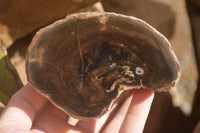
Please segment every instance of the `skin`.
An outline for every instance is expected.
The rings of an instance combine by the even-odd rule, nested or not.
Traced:
[[[97,120],[83,121],[79,121],[77,125],[73,127],[67,124],[65,120],[68,115],[62,111],[54,106],[44,97],[35,91],[30,84],[27,84],[15,94],[14,94],[6,108],[1,115],[0,120],[0,132],[3,133],[68,133],[93,132],[97,133],[98,132],[108,133],[112,132],[129,133],[129,132],[133,133],[142,133],[144,128],[145,123],[149,112],[154,95],[153,91],[145,89],[133,90],[129,96],[109,123],[105,126],[104,124],[108,117],[110,113],[108,113],[101,118]],[[117,105],[117,101],[114,105],[114,109]]]

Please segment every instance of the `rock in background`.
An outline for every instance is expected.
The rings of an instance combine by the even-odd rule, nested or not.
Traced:
[[[190,18],[192,29],[193,40],[195,48],[196,55],[197,59],[198,69],[200,73],[200,1],[198,0],[186,0],[188,11]],[[193,106],[193,110],[192,114],[195,119],[200,120],[200,92],[200,88],[198,88],[194,102]],[[194,133],[200,133],[200,121],[199,122],[195,129]],[[199,87],[200,85],[200,79],[198,85]]]
[[[30,33],[55,21],[64,17],[68,14],[76,11],[84,7],[94,4],[98,0],[47,0],[49,1],[43,0],[0,0],[0,38],[3,42],[5,48],[9,47],[16,40]]]

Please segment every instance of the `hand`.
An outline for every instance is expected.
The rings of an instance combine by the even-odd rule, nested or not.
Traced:
[[[104,115],[103,117],[97,120],[81,121],[74,127],[67,124],[66,120],[67,114],[52,105],[46,98],[35,91],[29,83],[13,95],[13,96],[8,104],[6,108],[1,115],[0,120],[0,133],[53,133],[80,132],[84,132],[88,133],[92,132],[115,133],[119,132],[126,133],[142,133],[150,108],[154,95],[153,91],[144,89],[138,90],[133,90],[133,92],[126,100],[112,119],[108,124],[104,125],[105,122],[109,114]]]

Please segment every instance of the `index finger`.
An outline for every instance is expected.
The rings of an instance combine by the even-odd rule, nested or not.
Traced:
[[[147,117],[154,97],[154,92],[151,90],[145,89],[141,89],[139,90],[135,90],[135,92],[134,94],[128,110],[124,120],[121,126],[120,131],[121,132],[129,132],[142,133],[143,131],[144,126],[146,122]]]
[[[27,84],[12,96],[12,97],[6,108],[1,115],[0,120],[0,132],[23,131],[29,131],[32,125],[32,120],[33,122],[36,113],[38,112],[45,102],[46,101],[44,97],[36,92],[30,84]]]

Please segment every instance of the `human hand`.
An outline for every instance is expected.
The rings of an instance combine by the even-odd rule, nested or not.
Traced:
[[[82,132],[91,133],[95,132],[112,133],[120,132],[125,133],[142,133],[150,108],[154,95],[153,91],[144,89],[138,90],[133,90],[132,94],[129,96],[109,123],[105,125],[104,124],[108,117],[109,113],[105,115],[101,118],[96,120],[83,121],[79,121],[77,125],[73,127],[67,124],[66,120],[67,114],[62,111],[51,104],[46,98],[35,91],[30,84],[27,84],[12,97],[6,108],[1,115],[0,120],[0,133],[53,133]]]

